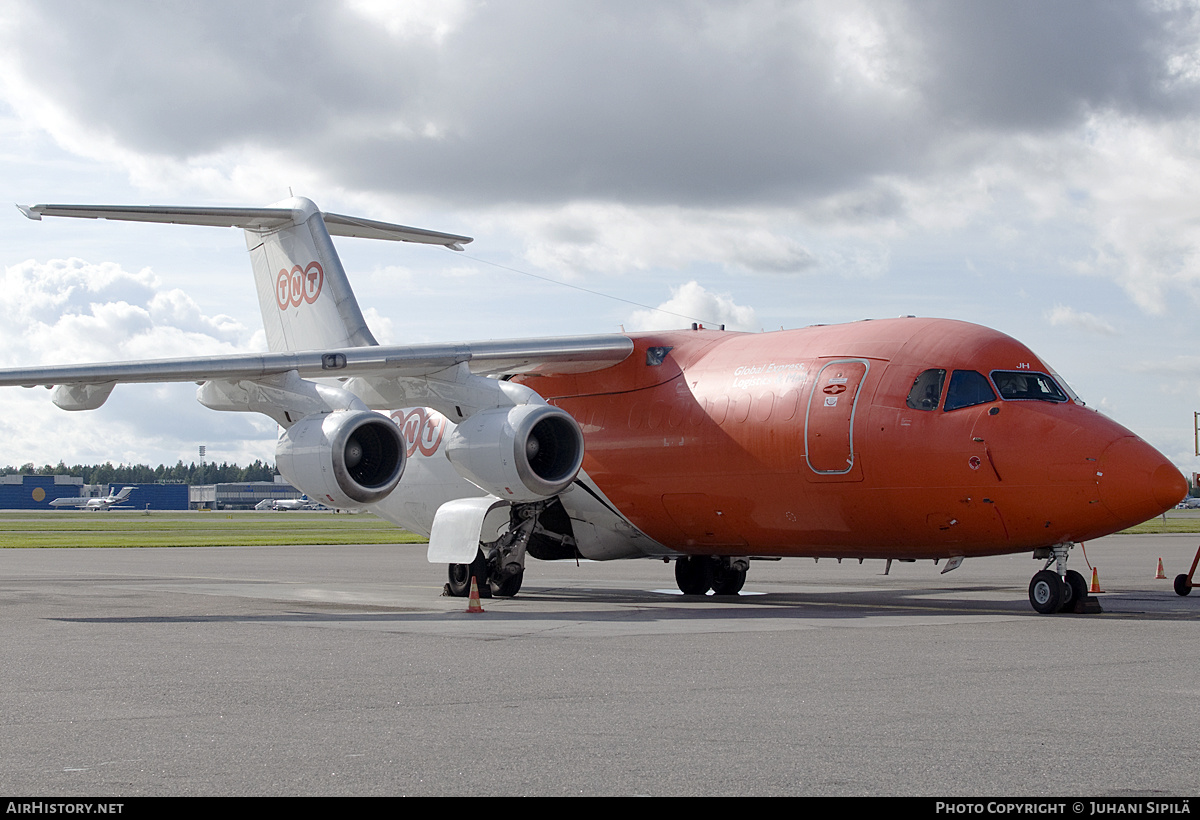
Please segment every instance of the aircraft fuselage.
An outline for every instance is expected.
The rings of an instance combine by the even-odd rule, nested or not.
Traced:
[[[1025,376],[1052,380],[1052,371],[1026,346],[1002,333],[961,321],[905,318],[759,334],[698,330],[635,335],[635,352],[619,366],[583,375],[517,378],[576,418],[586,441],[585,473],[636,528],[664,547],[693,554],[922,558],[999,554],[1091,539],[1134,525],[1173,506],[1188,490],[1184,478],[1163,456],[1131,432],[1062,392],[1005,399],[996,379]]]

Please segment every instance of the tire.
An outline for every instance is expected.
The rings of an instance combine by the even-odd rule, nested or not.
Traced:
[[[1186,596],[1190,594],[1192,587],[1188,582],[1187,575],[1185,574],[1179,574],[1174,580],[1174,589],[1178,596]]]
[[[712,574],[712,589],[715,595],[737,595],[744,585],[747,575],[747,571],[734,569],[726,566],[722,563],[714,560],[714,566]]]
[[[1073,570],[1068,570],[1063,577],[1064,599],[1059,611],[1066,612],[1075,612],[1077,606],[1085,600],[1089,593],[1089,587],[1087,582],[1081,574]]]
[[[1034,574],[1029,587],[1029,599],[1034,610],[1041,614],[1050,614],[1058,612],[1062,604],[1064,596],[1064,582],[1054,571],[1044,570]]]
[[[675,569],[675,574],[678,587],[684,595],[705,595],[712,586],[712,560],[706,556],[685,556],[676,560]]]
[[[515,573],[499,578],[490,578],[489,585],[492,595],[498,597],[514,597],[519,592],[523,580],[524,568]]]
[[[471,580],[472,576],[476,577],[481,597],[489,597],[487,564],[480,550],[478,551],[475,560],[470,564],[450,564],[448,568],[448,585],[451,595],[455,597],[468,597],[470,593]]]

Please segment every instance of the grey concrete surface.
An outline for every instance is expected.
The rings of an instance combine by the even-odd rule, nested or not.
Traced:
[[[1187,571],[1200,539],[1194,536],[1113,536],[1087,545],[1087,557],[1099,570],[1104,614],[1038,616],[1027,603],[1027,585],[1040,564],[1026,555],[972,560],[943,577],[931,563],[898,564],[884,577],[883,562],[757,562],[737,599],[686,598],[674,592],[672,567],[659,562],[531,563],[518,598],[484,600],[485,614],[465,614],[465,600],[439,597],[445,569],[425,563],[423,546],[299,547],[111,550],[0,550],[0,793],[30,795],[675,795],[1180,796],[1200,792],[1200,744],[1196,743],[1200,592],[1182,599],[1153,575],[1160,556],[1170,577]],[[1070,565],[1092,578],[1078,548]]]

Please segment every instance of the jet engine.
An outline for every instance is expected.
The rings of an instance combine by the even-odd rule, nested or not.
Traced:
[[[557,495],[569,486],[581,468],[584,450],[583,435],[576,421],[566,411],[544,404],[531,404],[480,411],[459,424],[447,441],[446,454],[460,475],[482,489],[502,499],[517,502],[535,501]]]
[[[277,444],[276,461],[281,474],[315,500],[340,508],[356,507],[381,501],[398,485],[405,466],[406,448],[400,429],[389,419],[376,413],[365,411],[340,411],[306,416],[285,431]]]

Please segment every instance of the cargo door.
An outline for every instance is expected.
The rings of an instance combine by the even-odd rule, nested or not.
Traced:
[[[859,392],[869,368],[869,361],[862,359],[840,359],[828,362],[819,371],[810,394],[805,423],[806,459],[809,467],[815,474],[832,476],[849,474],[854,468],[856,455],[854,447],[854,421]]]

